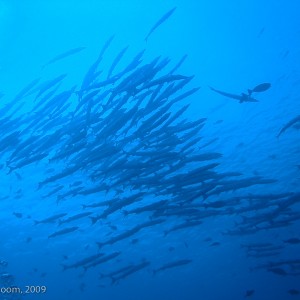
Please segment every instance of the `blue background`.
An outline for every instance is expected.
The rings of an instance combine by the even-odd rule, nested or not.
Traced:
[[[123,69],[140,50],[146,49],[142,63],[147,63],[157,56],[170,57],[173,67],[184,54],[189,55],[177,73],[185,75],[196,75],[191,84],[202,88],[183,102],[191,104],[184,116],[191,120],[207,118],[206,124],[201,131],[202,143],[218,138],[207,148],[209,152],[223,153],[218,171],[240,172],[249,177],[258,175],[267,178],[277,179],[276,183],[251,187],[226,193],[227,198],[254,193],[260,194],[295,193],[300,191],[299,150],[299,130],[291,128],[278,138],[276,136],[282,127],[299,113],[300,59],[299,36],[300,32],[299,1],[219,1],[160,1],[106,0],[74,1],[0,0],[0,91],[6,95],[1,99],[2,107],[33,79],[41,76],[46,80],[68,72],[68,77],[64,82],[66,89],[81,81],[86,71],[96,58],[104,43],[111,35],[116,34],[102,62],[101,69],[108,70],[115,57],[124,46],[130,46],[117,68]],[[101,222],[92,227],[88,219],[79,220],[77,224],[82,231],[48,240],[48,235],[58,230],[56,223],[34,226],[33,222],[61,212],[78,213],[81,205],[88,201],[81,195],[56,204],[56,197],[42,198],[48,189],[36,190],[46,168],[51,167],[46,160],[18,170],[23,180],[3,167],[0,174],[1,196],[10,196],[1,200],[0,223],[1,240],[0,257],[9,262],[4,271],[13,274],[16,286],[35,285],[47,285],[47,293],[40,295],[26,295],[26,299],[122,299],[127,300],[170,299],[243,299],[247,290],[255,290],[252,299],[281,299],[296,298],[286,292],[291,289],[300,289],[298,276],[280,276],[262,269],[252,269],[271,260],[299,259],[300,245],[287,245],[283,240],[293,237],[299,237],[299,219],[287,227],[263,230],[251,235],[223,235],[227,230],[231,230],[240,219],[238,215],[222,215],[204,219],[202,226],[180,230],[164,237],[165,224],[145,229],[136,235],[140,242],[134,245],[125,240],[106,248],[111,252],[122,250],[122,258],[113,260],[83,273],[81,268],[62,271],[63,256],[74,262],[92,254],[97,250],[96,241],[105,240],[110,232]],[[273,85],[267,92],[258,94],[259,103],[240,103],[212,92],[208,86],[238,94],[263,82],[269,82]],[[145,257],[152,265],[113,285],[98,278],[100,273],[108,273],[124,265],[136,263]],[[241,244],[265,241],[285,247],[277,257],[255,258],[248,256]],[[193,263],[152,275],[152,271],[166,263],[183,258],[193,259]],[[87,48],[83,51],[52,64],[44,69],[40,68],[53,57],[70,49],[82,46]],[[146,43],[144,39],[150,29],[161,16],[176,5],[173,15],[152,33]],[[121,230],[135,225],[118,212],[109,221]],[[25,116],[31,105],[29,99],[17,114]],[[22,212],[23,218],[16,218],[12,212]],[[98,199],[108,200],[106,195],[99,193]],[[69,183],[81,177],[78,173]],[[211,242],[219,242],[219,246],[211,246]],[[5,165],[5,154],[0,163]],[[141,216],[141,222],[146,221],[146,216]],[[25,242],[28,237],[32,238],[31,242]],[[299,209],[299,204],[292,208]],[[170,226],[177,222],[172,220]]]

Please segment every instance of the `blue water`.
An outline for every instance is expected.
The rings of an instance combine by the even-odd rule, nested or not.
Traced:
[[[299,5],[297,1],[206,1],[158,1],[112,0],[68,1],[0,0],[0,198],[1,212],[0,279],[1,299],[122,299],[126,300],[229,299],[296,299],[300,297],[300,191],[299,130],[300,126],[299,93],[300,82]],[[210,87],[238,97],[263,83],[271,83],[271,88],[250,95],[259,102],[242,102],[214,91]],[[191,90],[195,92],[167,107],[173,100]],[[186,59],[173,74],[169,73],[186,54]],[[126,69],[140,53],[136,66]],[[176,113],[187,105],[187,109],[176,118]],[[105,44],[109,44],[101,57],[99,56]]]

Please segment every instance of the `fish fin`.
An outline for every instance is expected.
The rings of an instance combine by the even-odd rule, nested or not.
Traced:
[[[7,174],[11,174],[14,170],[14,167],[8,165],[6,166],[10,169],[9,170]]]
[[[98,220],[97,216],[95,217],[92,216],[88,218],[92,219],[90,220],[92,221],[92,225],[94,225]]]
[[[39,190],[43,185],[42,181],[41,183],[40,181],[38,184],[37,190]]]

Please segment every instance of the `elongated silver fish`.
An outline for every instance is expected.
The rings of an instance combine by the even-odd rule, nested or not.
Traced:
[[[76,47],[78,48],[74,48],[60,54],[51,59],[42,66],[42,70],[43,69],[47,66],[58,61],[75,54],[82,51],[83,50],[87,48],[85,47]]]
[[[280,131],[277,136],[277,138],[289,128],[293,126],[295,124],[299,122],[300,124],[300,115],[297,116],[289,121]]]
[[[80,227],[76,226],[73,226],[75,227],[69,227],[55,232],[49,235],[48,238],[52,238],[58,236],[70,233],[75,231]]]
[[[146,43],[148,39],[151,34],[164,22],[172,15],[176,8],[177,7],[174,7],[161,17],[154,25],[150,30],[146,37],[145,38]]]

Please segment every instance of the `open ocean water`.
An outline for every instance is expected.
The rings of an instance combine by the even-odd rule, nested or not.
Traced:
[[[116,300],[236,300],[240,299],[281,300],[300,298],[300,67],[300,25],[298,1],[236,1],[219,1],[57,0],[46,1],[28,0],[0,0],[0,234],[0,300],[34,299],[57,300],[67,299]]]

